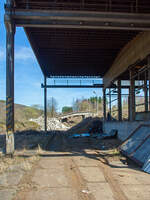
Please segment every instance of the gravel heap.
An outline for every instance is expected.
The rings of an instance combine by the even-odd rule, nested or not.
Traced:
[[[47,129],[48,131],[57,130],[66,130],[70,127],[68,127],[62,123],[59,119],[55,118],[47,118]],[[40,118],[35,119],[31,119],[29,120],[35,122],[40,125],[42,131],[43,129],[44,131],[44,117],[42,116],[38,117]]]

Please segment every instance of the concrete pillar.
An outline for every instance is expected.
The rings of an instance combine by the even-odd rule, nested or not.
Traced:
[[[44,128],[46,134],[47,132],[47,86],[46,88],[47,84],[47,79],[45,75],[44,77],[44,87],[45,85],[44,90]]]
[[[103,89],[103,118],[105,122],[106,120],[106,89]]]
[[[122,106],[121,93],[121,80],[118,80],[118,120],[121,121],[122,121]]]
[[[129,98],[130,104],[129,107],[130,105],[129,110],[129,117],[130,121],[134,121],[135,119],[135,81],[133,77],[133,70],[130,70],[130,91],[129,89],[130,93],[129,91]]]
[[[14,152],[14,42],[15,30],[15,26],[11,21],[7,21],[6,23],[5,21],[6,27],[6,154],[12,155]]]

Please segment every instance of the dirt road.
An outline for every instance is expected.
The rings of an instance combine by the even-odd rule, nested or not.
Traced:
[[[113,148],[111,147],[117,145],[115,141],[105,141],[105,146],[103,146],[95,139],[84,138],[74,139],[70,139],[64,136],[57,135],[49,142],[47,151],[42,154],[40,159],[28,174],[25,175],[18,186],[20,188],[14,200],[101,200],[145,200],[149,200],[150,194],[150,176],[142,172],[132,164],[127,164],[125,159],[121,158]],[[109,147],[106,149],[106,143],[109,143]],[[99,149],[103,148],[103,150]]]

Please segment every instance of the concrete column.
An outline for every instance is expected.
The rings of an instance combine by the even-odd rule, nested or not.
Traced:
[[[129,110],[129,117],[130,121],[134,121],[135,119],[135,81],[133,77],[132,79],[133,74],[133,70],[130,70],[130,88],[129,92],[130,90],[129,97],[130,104],[129,107],[130,105]]]
[[[106,120],[106,89],[103,89],[103,118],[105,122]]]
[[[15,30],[15,26],[12,22],[8,22],[8,21],[4,24],[6,24],[6,154],[13,155],[14,151],[14,42]]]
[[[149,94],[148,102],[149,108],[149,112],[150,110],[150,54],[148,57],[148,78],[149,86],[149,90],[148,88],[149,92],[148,91]]]
[[[121,80],[118,80],[118,120],[121,121],[122,121],[122,107],[121,94]]]
[[[44,77],[44,87],[45,85],[44,90],[44,128],[46,134],[47,132],[47,86],[46,88],[47,84],[47,79],[45,75]]]

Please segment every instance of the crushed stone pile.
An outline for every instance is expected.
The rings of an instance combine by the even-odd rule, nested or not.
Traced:
[[[67,130],[69,127],[63,124],[59,119],[55,118],[47,118],[47,129],[48,131],[59,130]],[[44,130],[44,117],[42,116],[38,117],[40,118],[35,119],[31,119],[29,120],[35,122],[40,125],[41,130]]]

